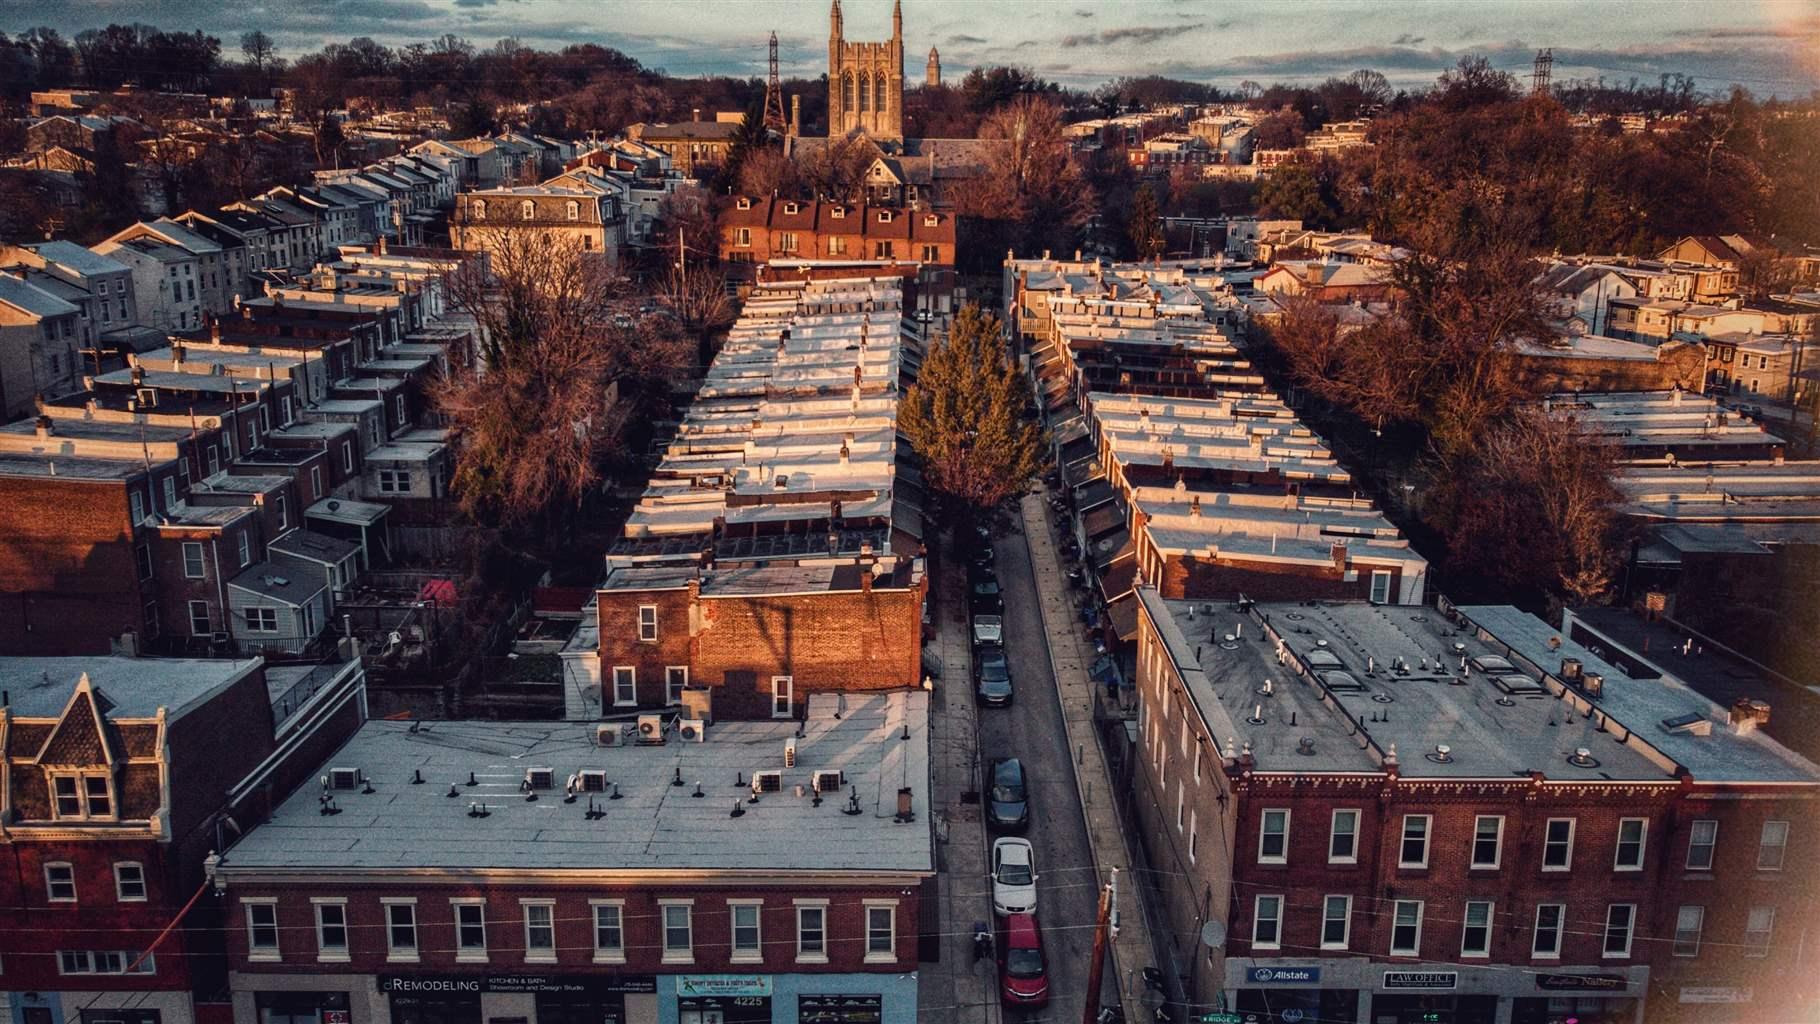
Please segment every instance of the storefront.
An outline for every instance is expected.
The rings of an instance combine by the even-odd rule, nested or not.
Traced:
[[[846,973],[755,975],[680,975],[675,978],[674,1016],[660,998],[660,1024],[917,1024],[916,973],[899,974]]]
[[[1646,965],[1583,971],[1570,967],[1542,974],[1498,964],[1475,965],[1426,963],[1391,966],[1362,957],[1336,957],[1315,959],[1227,960],[1225,998],[1244,1024],[1640,1024],[1650,976]]]
[[[626,1002],[627,994],[654,995],[657,983],[651,975],[497,975],[469,976],[381,975],[376,979],[379,991],[390,998],[390,1024],[632,1024]],[[726,1017],[728,1024],[737,1018]]]
[[[1639,999],[1624,994],[1629,979],[1617,974],[1544,974],[1536,975],[1536,987],[1549,994],[1515,998],[1511,1024],[1632,1024],[1638,1017]]]
[[[1385,971],[1380,981],[1381,992],[1374,993],[1371,1002],[1371,1024],[1495,1024],[1499,999],[1492,995],[1459,994],[1459,971],[1411,971]]]
[[[346,991],[291,991],[277,990],[254,993],[254,1003],[257,1014],[257,1024],[350,1024],[350,994]]]

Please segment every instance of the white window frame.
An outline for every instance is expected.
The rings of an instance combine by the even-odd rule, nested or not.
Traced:
[[[1372,570],[1370,578],[1370,585],[1368,601],[1372,604],[1391,604],[1393,573],[1387,570]]]
[[[243,915],[246,927],[248,960],[256,962],[278,962],[282,960],[282,931],[279,925],[277,910],[277,899],[270,897],[242,898]],[[271,944],[262,946],[258,941],[258,932],[263,928],[269,928],[271,933]],[[267,911],[271,917],[269,923],[263,924],[255,920],[255,911]]]
[[[1764,822],[1760,834],[1759,848],[1756,861],[1756,870],[1762,872],[1782,872],[1785,863],[1787,843],[1791,830],[1789,821],[1783,820],[1769,820]],[[1765,853],[1775,850],[1774,864],[1765,864]],[[1769,843],[1769,837],[1773,831],[1779,831],[1780,835],[1776,843]]]
[[[55,820],[74,821],[112,821],[118,819],[118,806],[111,773],[93,771],[83,772],[60,771],[49,773],[52,814]],[[67,796],[58,792],[58,785],[66,779],[73,785],[74,794]],[[62,805],[64,799],[75,799],[78,809],[73,813],[66,812]],[[92,783],[100,782],[104,792],[95,793]],[[104,807],[97,812],[95,805],[97,796]]]
[[[1630,957],[1635,935],[1637,921],[1636,904],[1614,903],[1608,905],[1607,919],[1601,937],[1601,959],[1626,959]],[[1609,951],[1614,927],[1614,916],[1621,910],[1627,915],[1623,933],[1624,939],[1623,949],[1618,952]]]
[[[1501,867],[1502,839],[1505,825],[1505,815],[1479,815],[1475,817],[1470,856],[1470,865],[1471,869],[1496,870]],[[1479,857],[1480,826],[1486,821],[1495,821],[1496,827],[1493,855],[1490,861],[1482,861]]]
[[[798,899],[793,902],[796,919],[796,963],[827,963],[829,938],[828,932],[829,918],[829,901],[825,899]],[[820,923],[818,949],[810,950],[805,947],[805,936],[804,919],[808,912],[818,913]]]
[[[1327,863],[1332,864],[1354,864],[1358,862],[1360,814],[1358,808],[1340,808],[1334,810],[1330,822],[1330,830]],[[1335,855],[1334,850],[1334,840],[1341,834],[1349,836],[1350,853],[1345,855]],[[1350,831],[1342,834],[1336,827],[1343,814],[1349,816],[1351,824]]]
[[[1260,894],[1254,897],[1253,928],[1250,943],[1252,950],[1276,950],[1281,948],[1283,927],[1283,896],[1279,894]],[[1272,936],[1267,940],[1260,937],[1261,924],[1268,920],[1272,926]],[[1267,901],[1274,912],[1268,918],[1262,913]]]
[[[1541,871],[1549,873],[1561,873],[1571,871],[1573,858],[1575,835],[1577,831],[1577,818],[1549,818],[1545,821],[1542,849],[1542,862]],[[1551,842],[1550,833],[1557,822],[1565,822],[1567,826],[1566,853],[1564,862],[1558,865],[1549,865],[1548,860],[1548,853]]]
[[[56,903],[79,903],[79,892],[72,862],[54,861],[43,864],[43,872],[45,881],[47,902]],[[56,895],[59,885],[67,885],[69,894],[65,896]],[[53,872],[60,869],[65,877],[60,881],[53,878]]]
[[[793,675],[773,675],[771,679],[771,718],[776,719],[788,719],[794,717],[794,686]]]
[[[594,963],[621,964],[626,963],[624,899],[590,899],[593,952]],[[615,946],[604,946],[600,943],[603,911],[610,911],[612,916],[612,928],[617,933],[619,941]]]
[[[876,964],[897,962],[896,940],[897,936],[896,920],[897,902],[890,900],[864,900],[862,920],[865,946],[864,962]],[[874,949],[873,914],[881,912],[888,914],[888,945],[885,950]]]
[[[1704,905],[1683,905],[1678,908],[1674,930],[1672,955],[1677,957],[1692,958],[1698,956],[1702,942],[1704,918]],[[1684,919],[1691,910],[1694,919],[1691,928],[1684,925]],[[1683,936],[1691,931],[1691,942],[1684,940]]]
[[[188,618],[191,635],[196,636],[210,635],[213,631],[214,621],[211,608],[206,600],[190,600],[187,604]],[[198,621],[204,621],[208,627],[203,630],[196,630]],[[197,614],[199,607],[202,613],[200,620]]]
[[[387,952],[386,961],[415,963],[420,961],[421,938],[415,911],[417,902],[416,897],[382,897],[381,900]],[[395,924],[393,917],[395,911],[401,908],[409,911],[410,917],[409,926],[412,944],[407,947],[396,944],[394,932],[396,928],[405,926]]]
[[[1489,959],[1493,938],[1493,927],[1495,923],[1495,902],[1489,901],[1470,900],[1465,902],[1462,913],[1462,926],[1460,955],[1462,959]],[[1474,926],[1472,922],[1472,907],[1485,906],[1484,933],[1483,946],[1477,950],[1468,947],[1468,935]]]
[[[1192,807],[1189,811],[1188,849],[1188,857],[1191,864],[1198,863],[1198,812]]]
[[[1719,822],[1715,819],[1694,819],[1690,824],[1688,847],[1684,867],[1688,871],[1710,872],[1713,868],[1715,861],[1716,843],[1719,832]],[[1710,835],[1705,843],[1700,843],[1695,840],[1702,825],[1710,826]],[[1704,864],[1695,864],[1695,850],[1704,850]]]
[[[680,704],[682,699],[682,693],[689,685],[689,667],[685,665],[671,665],[665,667],[665,691],[666,703],[670,705]]]
[[[204,546],[199,542],[183,542],[181,550],[185,579],[207,580],[207,570]],[[191,572],[191,559],[192,549],[195,557],[194,561],[195,571]]]
[[[729,963],[754,964],[763,963],[763,901],[759,899],[742,899],[727,899],[729,922]],[[753,916],[752,927],[754,940],[750,947],[739,944],[739,919],[741,911],[751,910]]]
[[[1416,957],[1420,956],[1425,900],[1400,900],[1393,901],[1392,916],[1389,932],[1389,954],[1393,956],[1407,956]],[[1413,944],[1408,947],[1398,948],[1397,940],[1398,918],[1401,908],[1407,905],[1413,905],[1415,909],[1415,934]]]
[[[658,901],[659,911],[661,962],[668,964],[691,964],[695,962],[693,947],[693,899],[662,899]],[[682,910],[684,917],[684,926],[688,934],[688,945],[685,949],[670,946],[670,914],[672,910]]]
[[[278,608],[262,606],[250,606],[245,609],[246,627],[249,632],[260,633],[278,633]]]
[[[1433,822],[1433,814],[1404,814],[1399,835],[1398,864],[1399,869],[1426,869],[1429,863],[1432,846]],[[1406,848],[1411,840],[1410,829],[1413,822],[1421,822],[1420,841],[1422,845],[1421,858],[1415,862],[1405,858]]]
[[[1259,834],[1257,852],[1257,863],[1262,864],[1287,864],[1288,857],[1290,830],[1292,813],[1290,808],[1279,808],[1267,807],[1262,810],[1259,820]],[[1279,838],[1281,846],[1280,852],[1276,854],[1265,853],[1267,839],[1274,835]],[[1273,832],[1269,827],[1270,815],[1278,814],[1282,815],[1281,830]]]
[[[1743,956],[1755,958],[1767,957],[1772,946],[1777,908],[1772,905],[1754,905],[1748,908],[1744,933]],[[1751,915],[1764,910],[1769,916],[1768,926],[1760,930],[1751,929]],[[1758,942],[1751,940],[1754,934],[1761,934],[1762,940]]]
[[[528,898],[519,900],[524,934],[525,962],[530,963],[554,963],[558,960],[555,906],[556,901],[552,898]],[[548,941],[547,945],[533,945],[534,932],[540,929],[547,931]],[[544,919],[541,924],[533,923],[534,912],[542,911]]]
[[[1537,905],[1532,934],[1531,955],[1532,959],[1543,959],[1556,960],[1560,959],[1566,930],[1566,919],[1567,905],[1560,903],[1543,903]],[[1555,921],[1552,927],[1553,944],[1551,949],[1544,951],[1539,948],[1539,940],[1542,934],[1540,925],[1543,912],[1551,908],[1556,911]]]
[[[636,684],[636,666],[626,665],[614,665],[611,670],[611,683],[613,690],[613,704],[618,707],[633,706],[637,705]],[[626,682],[625,691],[630,696],[622,696],[621,678]]]
[[[142,862],[134,861],[121,861],[113,863],[113,872],[115,883],[117,902],[147,902],[149,891]],[[138,888],[138,895],[129,895],[126,888],[130,881],[123,875],[123,869],[129,870],[136,876],[132,881]]]
[[[644,604],[638,606],[638,642],[656,642],[658,638],[658,606],[654,604]]]
[[[1625,817],[1619,819],[1618,828],[1614,849],[1613,871],[1618,872],[1642,872],[1647,856],[1648,818]],[[1636,855],[1634,863],[1627,863],[1622,859],[1625,845],[1624,832],[1626,826],[1633,823],[1637,826]]]
[[[1330,894],[1323,897],[1321,930],[1319,938],[1319,945],[1321,950],[1345,950],[1349,948],[1350,934],[1350,925],[1353,897],[1348,894]],[[1327,925],[1336,919],[1330,914],[1335,901],[1342,901],[1344,915],[1341,919],[1343,926],[1341,938],[1336,942],[1328,938]]]
[[[311,897],[315,927],[318,962],[337,963],[349,961],[351,940],[346,897]],[[341,931],[341,941],[339,945],[332,945],[327,942],[327,931],[329,927],[339,927]],[[333,907],[340,917],[339,924],[331,925],[324,919],[325,910]]]
[[[1185,780],[1178,779],[1177,788],[1177,805],[1175,817],[1175,823],[1179,834],[1185,833],[1185,813],[1186,809],[1185,798]]]
[[[486,902],[484,898],[474,897],[450,898],[452,918],[454,923],[454,950],[456,963],[486,963],[490,954],[486,918]],[[478,946],[470,946],[465,943],[464,930],[471,927],[478,927],[480,942]],[[477,915],[477,920],[471,924],[464,920],[464,913],[470,911]]]

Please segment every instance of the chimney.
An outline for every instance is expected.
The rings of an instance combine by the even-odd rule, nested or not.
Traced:
[[[1345,571],[1348,550],[1346,542],[1335,542],[1330,545],[1330,554],[1336,570]]]
[[[801,94],[792,94],[791,99],[791,110],[789,132],[791,136],[800,135],[801,123]]]
[[[701,121],[701,110],[698,106],[697,108],[692,108],[692,121],[697,122]]]
[[[1200,495],[1197,494],[1192,497],[1190,507],[1190,515],[1195,518],[1199,518],[1202,514]]]
[[[1770,716],[1770,707],[1766,702],[1745,698],[1740,698],[1731,705],[1728,714],[1729,724],[1733,735],[1744,736],[1755,732],[1758,727],[1768,723]]]
[[[839,457],[840,465],[844,467],[849,465],[850,459],[850,451],[847,445],[843,443],[839,451]]]
[[[54,434],[54,424],[52,418],[47,415],[41,415],[36,418],[36,436],[41,439],[48,438]]]
[[[376,239],[375,250],[376,254],[382,256],[386,255],[387,249],[387,238],[382,234]]]
[[[1175,449],[1165,445],[1163,447],[1163,475],[1167,476],[1175,471]]]

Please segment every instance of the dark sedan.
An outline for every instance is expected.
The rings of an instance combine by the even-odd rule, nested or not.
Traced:
[[[971,588],[970,599],[970,612],[974,615],[990,614],[995,615],[1002,614],[1004,606],[1000,585],[995,578],[976,581]]]
[[[993,759],[988,767],[987,820],[989,827],[1007,831],[1020,831],[1027,826],[1029,818],[1029,801],[1024,772],[1020,761],[1014,758]]]
[[[980,647],[975,649],[974,664],[977,698],[983,706],[1008,706],[1012,700],[1013,690],[1008,660],[1002,648]]]

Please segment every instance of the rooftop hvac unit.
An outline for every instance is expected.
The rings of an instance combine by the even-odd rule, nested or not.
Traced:
[[[782,791],[782,772],[777,770],[761,770],[753,773],[751,786],[755,793],[772,792]]]
[[[784,768],[794,768],[796,764],[797,754],[797,745],[795,737],[786,738],[785,744],[784,757]]]
[[[585,769],[578,773],[579,789],[585,792],[603,792],[607,789],[606,780],[606,774],[603,770],[593,769]],[[614,735],[618,735],[617,730]]]
[[[825,771],[815,771],[811,780],[815,793],[822,794],[838,792],[843,783],[843,776],[841,771],[837,770]]]
[[[659,714],[638,715],[637,722],[637,743],[644,745],[653,745],[665,743],[663,721]]]
[[[525,770],[525,784],[532,790],[547,790],[554,787],[554,776],[552,768],[535,767]]]
[[[686,741],[705,742],[705,736],[707,723],[700,719],[685,719],[680,722],[679,733],[682,739]]]
[[[333,789],[340,790],[351,790],[357,788],[360,782],[360,774],[358,769],[342,767],[340,768],[331,768],[328,775],[328,786]]]
[[[616,723],[598,725],[595,738],[597,746],[608,747],[616,747],[624,744],[625,736],[622,725]]]

